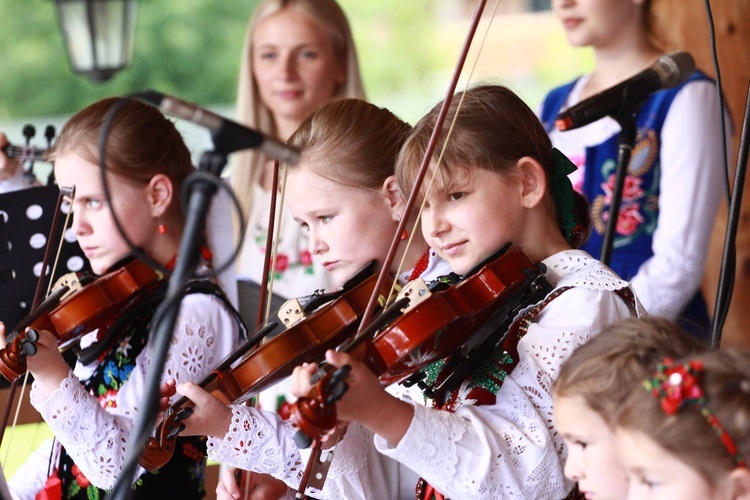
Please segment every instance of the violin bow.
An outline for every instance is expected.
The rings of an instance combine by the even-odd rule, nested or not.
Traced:
[[[75,187],[67,187],[60,187],[57,201],[41,267],[40,275],[30,309],[30,313],[36,309],[41,302],[43,297],[47,272],[52,254],[53,243],[59,222],[61,207],[66,196],[71,202],[75,195]],[[0,445],[2,443],[9,419],[11,410],[17,390],[19,378],[15,378],[10,384],[7,401],[0,426]],[[49,280],[46,293],[49,293],[54,275],[54,271],[61,252],[64,234],[70,219],[70,209],[66,214],[60,234],[59,242],[52,270],[49,275]],[[28,379],[28,371],[23,379],[21,392],[11,428],[11,434],[10,438],[12,441],[12,432],[15,428]],[[4,464],[7,460],[7,456],[10,449],[10,444],[6,451],[6,456],[2,459]]]
[[[400,236],[406,228],[409,217],[414,207],[433,155],[462,71],[486,4],[486,0],[479,0],[474,12],[468,33],[465,39],[450,81],[447,91],[421,164],[414,185],[404,208],[404,215],[399,222],[395,234],[381,268],[377,281],[354,338],[357,339],[365,330],[373,316],[378,299],[384,286],[390,269],[401,241]],[[316,478],[323,476],[317,482],[323,481],[331,461],[329,456],[325,462],[320,461],[322,442],[315,440],[313,447],[295,498],[304,498],[304,493],[314,471]],[[499,2],[496,0],[495,6],[487,27],[486,37]],[[483,41],[474,64],[478,61],[484,41]],[[443,151],[448,141],[447,136],[443,146]]]

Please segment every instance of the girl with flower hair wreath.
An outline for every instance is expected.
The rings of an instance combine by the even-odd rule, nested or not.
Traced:
[[[681,357],[701,352],[707,348],[673,322],[664,318],[628,318],[607,326],[598,335],[576,350],[560,369],[560,374],[553,387],[555,424],[566,445],[565,476],[577,483],[581,494],[612,500],[626,499],[627,494],[627,478],[621,465],[617,453],[613,426],[617,413],[625,399],[641,382],[645,376],[650,375],[665,356]]]
[[[668,357],[660,363],[654,375],[644,381],[642,388],[633,391],[617,416],[615,429],[618,451],[630,482],[629,498],[648,499],[750,499],[750,471],[747,460],[750,455],[750,351],[715,350],[675,361]]]

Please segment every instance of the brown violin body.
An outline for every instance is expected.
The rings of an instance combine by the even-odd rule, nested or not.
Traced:
[[[481,344],[483,339],[475,333],[485,322],[494,317],[503,303],[514,296],[514,301],[542,275],[542,270],[531,262],[519,248],[513,248],[480,268],[477,272],[448,288],[434,293],[406,312],[370,338],[340,347],[364,363],[379,377],[381,384],[385,386],[402,381],[422,368],[451,354],[469,351]],[[319,439],[336,424],[335,401],[340,395],[331,396],[331,391],[339,390],[344,381],[331,380],[338,376],[336,369],[329,366],[313,379],[314,385],[308,396],[297,400],[291,407],[291,422],[312,441]]]
[[[135,259],[83,286],[66,297],[62,298],[69,290],[69,285],[57,287],[54,293],[28,315],[6,338],[8,345],[0,351],[0,373],[11,382],[26,372],[26,357],[36,351],[29,343],[27,332],[31,330],[46,330],[51,332],[57,337],[60,350],[66,349],[88,332],[97,329],[104,330],[114,322],[116,318],[144,293],[156,286],[163,276],[141,260]]]
[[[329,303],[322,306],[305,318],[253,350],[237,363],[224,361],[198,385],[226,403],[241,402],[290,376],[295,367],[305,362],[320,362],[324,357],[326,350],[337,347],[353,335],[375,287],[377,275],[371,276]],[[173,454],[175,440],[181,429],[180,409],[193,406],[187,398],[181,398],[166,411],[164,420],[157,427],[155,436],[148,440],[140,461],[141,466],[148,470],[156,470],[166,464]]]

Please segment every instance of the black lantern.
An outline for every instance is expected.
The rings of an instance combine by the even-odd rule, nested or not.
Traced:
[[[132,59],[136,11],[137,5],[136,0],[55,0],[59,20],[64,39],[70,65],[75,73],[87,75],[94,83],[108,80],[118,71],[128,66]]]

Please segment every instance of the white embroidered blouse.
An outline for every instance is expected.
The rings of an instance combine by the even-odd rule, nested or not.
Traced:
[[[45,399],[34,384],[30,393],[31,403],[40,413],[85,476],[97,487],[108,489],[114,486],[122,468],[131,427],[139,411],[147,379],[152,369],[148,344],[136,359],[136,367],[129,378],[118,391],[113,405],[104,408],[95,397],[87,393],[79,381],[91,376],[96,364],[83,365],[78,363],[58,389]],[[162,382],[173,377],[177,382],[198,381],[237,345],[239,334],[237,323],[222,301],[213,295],[195,293],[184,296],[162,377]],[[9,483],[15,499],[32,499],[42,488],[46,480],[52,442],[46,441],[18,470]],[[81,346],[85,348],[96,341],[96,331],[81,338]],[[180,397],[175,395],[172,402]]]
[[[569,250],[551,256],[542,262],[547,266],[546,278],[554,288],[572,287],[553,300],[535,317],[518,346],[519,362],[500,388],[494,405],[476,406],[467,401],[453,413],[428,408],[414,400],[415,413],[410,427],[398,446],[392,447],[360,425],[350,424],[343,439],[339,443],[321,496],[330,499],[377,498],[413,498],[417,480],[420,475],[448,498],[563,498],[573,486],[562,474],[566,449],[553,424],[551,386],[563,361],[604,325],[631,315],[631,307],[614,291],[630,287],[606,267],[583,251]],[[209,437],[208,444],[210,458],[244,469],[271,474],[297,489],[304,470],[304,459],[293,441],[294,429],[272,413],[241,406],[232,406],[233,422],[223,439]]]

